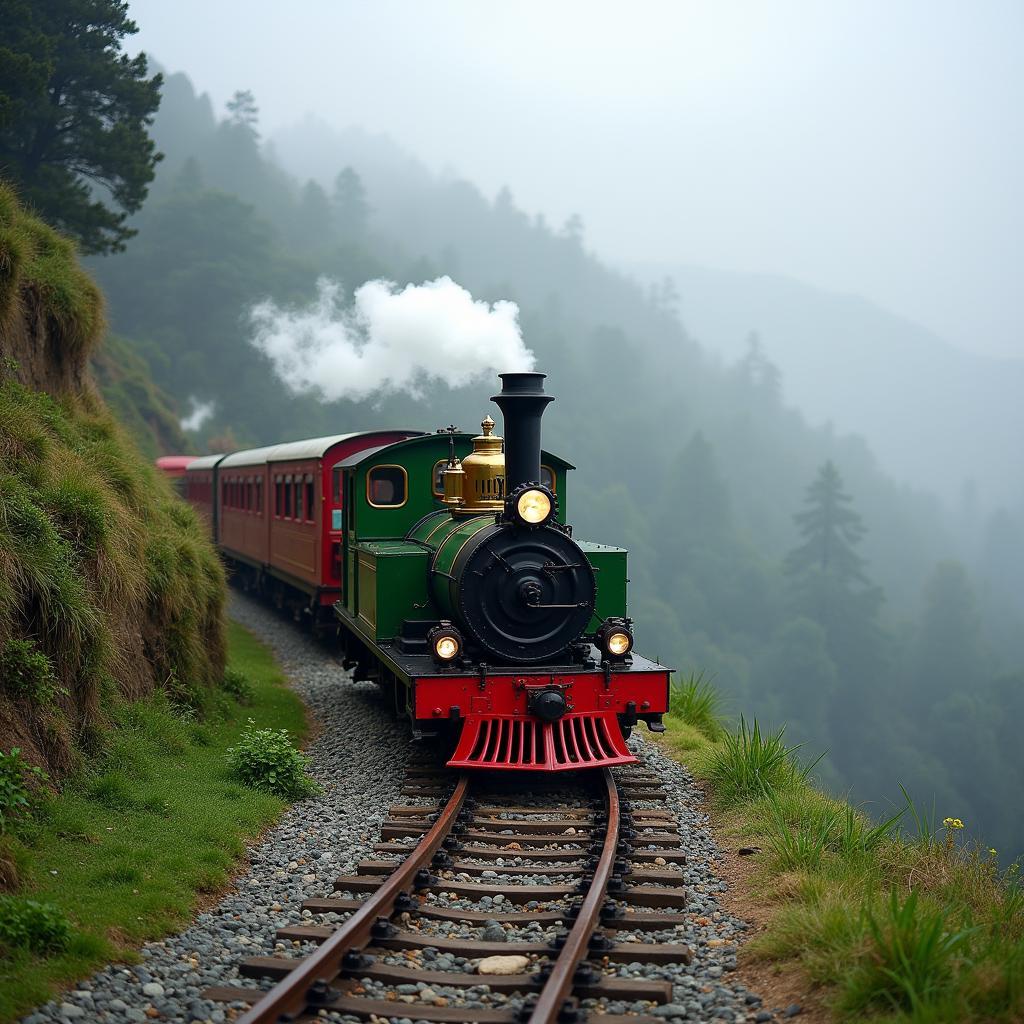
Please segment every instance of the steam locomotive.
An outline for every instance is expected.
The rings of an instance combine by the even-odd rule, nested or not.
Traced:
[[[399,430],[338,435],[195,459],[185,467],[185,496],[209,522],[216,542],[237,581],[340,637],[348,666],[392,692],[397,712],[410,716],[415,736],[449,737],[452,767],[554,771],[633,762],[625,740],[638,721],[659,733],[668,704],[670,670],[634,652],[632,625],[626,611],[626,550],[574,539],[566,519],[567,461],[541,449],[541,418],[552,397],[544,392],[542,372],[501,373],[502,390],[492,398],[503,414],[504,438],[495,434],[490,416],[476,437],[448,427],[431,434]]]

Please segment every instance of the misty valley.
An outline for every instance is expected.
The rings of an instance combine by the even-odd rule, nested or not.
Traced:
[[[921,472],[903,475],[915,437],[876,430],[865,377],[807,378],[784,325],[843,319],[843,308],[801,314],[801,294],[749,303],[749,323],[726,317],[734,293],[720,282],[693,302],[709,335],[724,321],[736,335],[726,356],[686,327],[699,278],[641,284],[587,252],[579,217],[557,229],[520,211],[508,189],[490,201],[468,181],[435,176],[385,138],[305,121],[265,146],[254,99],[242,93],[223,115],[178,72],[168,75],[153,132],[164,159],[126,252],[90,263],[108,296],[110,323],[127,357],[141,360],[163,393],[190,417],[185,438],[154,393],[140,412],[151,433],[150,450],[230,450],[280,439],[395,425],[433,430],[438,409],[458,410],[458,425],[469,428],[484,414],[467,383],[478,378],[471,347],[447,330],[368,350],[365,332],[383,298],[406,296],[379,320],[394,329],[447,278],[455,299],[506,321],[475,357],[484,366],[515,366],[525,355],[508,322],[515,302],[524,344],[563,398],[548,427],[552,448],[570,453],[579,468],[570,483],[579,532],[628,546],[637,640],[685,677],[700,673],[726,696],[729,712],[783,725],[809,760],[825,751],[815,771],[826,786],[884,817],[904,804],[900,784],[922,805],[957,814],[1008,857],[1024,849],[1023,765],[1016,751],[1015,724],[1024,711],[1024,505],[1010,437],[984,464],[963,445],[935,472],[935,449],[919,447]],[[921,333],[878,311],[864,333],[841,343],[865,346],[884,323],[896,376],[879,363],[872,372],[897,391],[947,357],[922,345]],[[809,388],[840,394],[847,385],[866,402],[845,403],[839,428],[798,403]],[[946,437],[941,403],[908,399],[905,417],[917,436]],[[106,396],[121,410],[137,398],[101,364]],[[1019,417],[1021,407],[997,388],[990,416]],[[791,399],[790,374],[804,381]]]

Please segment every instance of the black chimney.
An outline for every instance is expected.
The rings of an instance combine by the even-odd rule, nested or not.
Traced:
[[[499,373],[502,383],[502,392],[492,398],[502,411],[504,423],[506,493],[510,493],[518,486],[526,482],[539,483],[541,462],[541,419],[546,407],[555,398],[544,393],[543,382],[546,374],[538,372]]]

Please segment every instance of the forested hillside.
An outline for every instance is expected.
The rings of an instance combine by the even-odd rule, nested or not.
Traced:
[[[779,370],[759,348],[723,369],[680,324],[672,288],[645,290],[589,255],[579,217],[556,229],[519,211],[507,189],[491,201],[465,180],[433,177],[386,141],[355,132],[336,138],[307,125],[277,140],[273,153],[262,143],[256,101],[240,92],[222,115],[180,75],[170,75],[153,132],[165,159],[126,252],[92,264],[109,298],[111,326],[147,361],[157,381],[184,410],[210,405],[211,414],[194,435],[195,446],[249,444],[387,424],[431,429],[451,420],[470,429],[487,410],[490,381],[455,391],[429,387],[420,399],[387,394],[374,401],[329,403],[287,394],[251,341],[247,310],[266,297],[287,305],[311,301],[320,275],[341,282],[348,293],[372,277],[417,284],[448,273],[480,299],[519,302],[524,336],[559,399],[546,418],[546,443],[579,466],[571,481],[570,514],[579,533],[631,548],[632,609],[643,648],[685,671],[703,671],[727,694],[735,711],[790,724],[789,737],[830,752],[821,767],[826,783],[882,805],[903,783],[917,799],[963,819],[1003,850],[1024,850],[1024,773],[1010,730],[1024,710],[1022,613],[993,598],[994,579],[980,595],[976,575],[955,560],[937,500],[886,477],[864,441],[809,425],[781,400]],[[293,179],[281,165],[300,158],[322,181]]]

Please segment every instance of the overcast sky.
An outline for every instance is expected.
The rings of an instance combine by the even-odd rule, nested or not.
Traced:
[[[588,247],[615,262],[651,261],[783,274],[836,290],[855,292],[925,324],[964,349],[1024,357],[1024,116],[1024,2],[933,0],[800,0],[648,3],[365,0],[275,0],[132,0],[130,10],[141,28],[129,49],[143,48],[171,70],[184,70],[219,109],[236,88],[254,90],[266,136],[311,111],[341,128],[353,124],[389,134],[433,169],[453,168],[492,196],[507,183],[519,205],[558,224],[574,211],[583,215]]]

